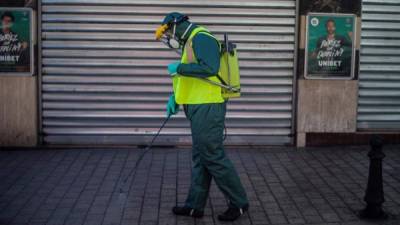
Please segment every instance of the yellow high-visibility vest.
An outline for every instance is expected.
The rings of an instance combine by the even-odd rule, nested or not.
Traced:
[[[196,104],[217,103],[221,103],[225,101],[221,93],[221,87],[209,83],[201,79],[196,78],[178,74],[173,77],[173,86],[176,104]],[[204,27],[198,27],[192,31],[183,50],[183,53],[181,59],[181,64],[197,63],[197,60],[193,51],[192,44],[192,40],[197,33],[202,32],[208,32]],[[208,79],[215,82],[220,83],[218,78],[215,74],[215,76],[208,77]]]

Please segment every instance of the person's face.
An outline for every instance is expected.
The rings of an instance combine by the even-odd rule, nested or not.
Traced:
[[[327,25],[327,30],[328,34],[335,34],[336,28],[335,23],[333,22],[328,22]]]
[[[10,29],[11,28],[13,23],[12,18],[5,16],[2,21],[2,24],[3,30],[8,29]]]
[[[166,35],[171,38],[172,38],[173,34],[173,27],[170,27],[170,29],[169,27],[167,31],[166,29],[165,35]]]

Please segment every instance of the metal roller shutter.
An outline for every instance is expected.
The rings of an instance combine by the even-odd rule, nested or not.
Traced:
[[[224,32],[228,32],[231,39],[238,44],[242,77],[243,97],[230,102],[227,116],[228,144],[291,144],[292,120],[292,95],[294,63],[296,0],[262,1],[200,1],[196,0],[170,1],[100,0],[42,0],[42,126],[44,142],[52,144],[142,144],[150,139],[165,117],[165,105],[171,90],[171,82],[166,71],[167,64],[178,59],[175,53],[169,50],[161,43],[154,41],[154,31],[166,13],[173,11],[178,11],[189,15],[193,22],[204,25],[221,38]],[[159,143],[180,144],[190,143],[190,132],[188,123],[181,112],[178,116],[172,119],[162,133]]]
[[[358,119],[358,129],[388,130],[393,129],[400,130],[400,1],[396,0],[363,0],[362,30],[362,34],[360,58],[360,81]]]

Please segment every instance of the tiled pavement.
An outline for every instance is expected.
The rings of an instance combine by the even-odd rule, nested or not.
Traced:
[[[59,149],[57,150],[40,150],[0,151],[0,225],[82,225],[140,224],[145,225],[160,224],[165,225],[186,224],[190,225],[229,224],[217,222],[216,215],[225,209],[225,200],[214,184],[204,218],[196,220],[172,215],[169,209],[177,203],[182,203],[186,196],[190,180],[191,151],[184,149],[156,149],[145,156],[138,169],[129,180],[125,188],[128,192],[127,198],[119,194],[118,182],[128,174],[139,154],[139,150],[116,149],[100,150],[84,150]],[[386,158],[384,160],[384,185],[386,201],[383,208],[392,215],[390,219],[382,222],[361,222],[354,213],[364,207],[363,197],[366,183],[368,168],[367,147],[314,148],[298,150],[288,148],[246,149],[227,150],[233,161],[247,190],[251,205],[250,212],[233,224],[303,224],[340,225],[385,224],[400,225],[400,146],[385,147]]]

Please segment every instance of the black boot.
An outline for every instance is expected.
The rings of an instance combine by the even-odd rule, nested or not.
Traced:
[[[190,216],[196,218],[198,218],[203,217],[204,213],[205,212],[197,210],[187,207],[176,207],[178,206],[174,207],[173,208],[172,210],[175,215]]]
[[[237,219],[243,214],[248,211],[249,206],[247,205],[241,208],[230,207],[222,214],[217,216],[220,221],[233,221]]]

